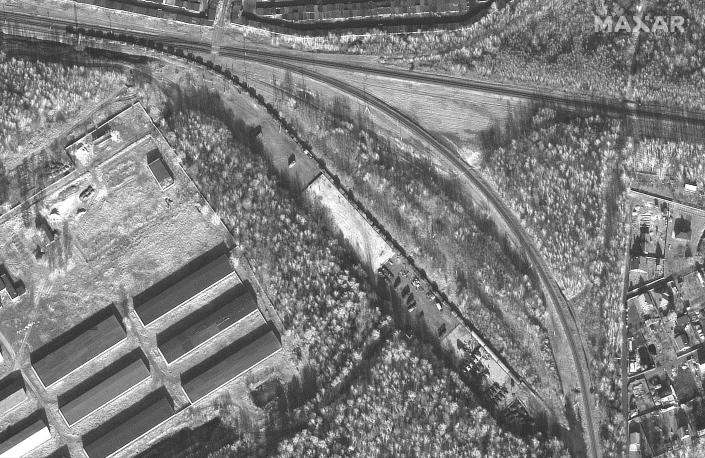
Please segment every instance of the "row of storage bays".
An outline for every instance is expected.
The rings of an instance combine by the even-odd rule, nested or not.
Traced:
[[[207,6],[203,8],[200,0],[174,0],[172,3],[167,0],[76,0],[78,2],[107,8],[114,9],[161,18],[202,25],[212,25],[216,15],[217,1],[213,1],[207,2]]]
[[[236,340],[223,349],[195,364],[180,375],[181,384],[190,401],[195,403],[280,349],[280,344],[277,336],[265,322],[241,338]],[[57,397],[59,410],[69,426],[73,426],[114,400],[121,398],[126,401],[125,395],[151,378],[150,364],[141,349],[136,349]],[[118,450],[176,413],[174,403],[165,388],[161,387],[94,429],[83,435],[83,445],[89,457],[107,456]],[[39,426],[46,427],[46,421],[42,413],[42,419],[34,419],[28,423],[24,420],[0,433],[0,456],[20,456],[30,451],[27,447],[32,443],[35,448],[51,436],[41,432]],[[25,384],[19,372],[14,372],[0,383],[0,405],[8,412],[26,400]],[[184,355],[198,341],[194,341],[180,352]],[[200,340],[206,340],[208,333],[200,333]],[[193,323],[196,328],[201,323]]]
[[[314,2],[306,0],[288,0],[286,1],[257,1],[255,13],[259,16],[277,18],[294,21],[348,18],[355,17],[367,17],[387,15],[434,13],[465,13],[468,9],[468,3],[464,0],[383,0],[344,2],[337,0],[332,0]]]
[[[127,335],[119,311],[112,305],[96,313],[30,354],[33,369],[50,394],[56,393],[59,413],[73,430],[82,437],[84,449],[90,457],[108,456],[169,418],[187,405],[176,408],[174,400],[162,382],[163,376],[148,355],[154,353],[140,347],[128,348]],[[227,254],[212,251],[190,263],[178,272],[135,297],[135,312],[150,330],[150,323],[163,322],[155,332],[157,347],[166,362],[167,370],[176,375],[190,404],[195,403],[281,349],[279,337],[258,309],[256,294],[249,282],[228,284],[204,303],[180,318],[166,321],[166,315],[207,289],[234,272]],[[51,436],[44,431],[47,425],[45,413],[40,410],[0,432],[0,456],[21,456],[45,441]],[[26,382],[19,370],[0,379],[0,419],[28,399]],[[94,369],[89,369],[104,360],[113,361]],[[82,369],[93,374],[79,378]],[[84,431],[98,420],[100,426]],[[112,402],[118,400],[128,406],[124,408]],[[70,387],[64,388],[68,381],[77,379]],[[115,415],[109,414],[116,408],[122,409]],[[213,342],[218,343],[217,347],[208,347]],[[140,399],[131,404],[132,397]]]

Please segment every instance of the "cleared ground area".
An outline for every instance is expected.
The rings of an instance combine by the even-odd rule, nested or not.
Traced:
[[[172,362],[199,346],[248,315],[258,310],[256,296],[248,282],[236,286],[158,335],[157,340],[158,345],[167,362]]]
[[[24,382],[20,371],[15,371],[0,379],[0,417],[27,399]]]
[[[374,269],[378,269],[381,265],[394,255],[394,250],[385,239],[339,190],[326,175],[321,175],[304,191],[315,200],[320,201],[330,212],[331,217],[346,239],[350,242],[351,246],[362,259],[368,260]]]
[[[63,446],[46,457],[47,458],[71,458],[71,456],[69,450],[67,446]]]
[[[26,455],[51,437],[43,411],[37,411],[23,420],[12,425],[0,433],[0,458],[17,458]]]
[[[192,402],[199,400],[222,385],[236,377],[254,365],[281,349],[280,340],[266,323],[244,337],[238,340],[184,372],[181,377],[182,386]]]
[[[28,293],[0,307],[0,331],[15,348],[29,348],[10,363],[27,369],[30,363],[47,389],[40,388],[36,401],[32,395],[5,416],[0,409],[0,432],[11,421],[22,420],[39,404],[46,408],[54,437],[28,456],[47,456],[66,444],[73,456],[82,456],[83,437],[92,456],[101,456],[118,449],[189,402],[179,385],[179,377],[164,372],[163,365],[149,365],[141,359],[147,354],[151,363],[158,352],[152,336],[232,288],[231,282],[241,282],[228,258],[232,237],[182,168],[176,155],[140,105],[120,106],[90,120],[90,128],[82,127],[69,137],[79,139],[67,148],[77,168],[25,203],[24,207],[0,215],[0,263],[6,266],[12,278],[25,282]],[[135,297],[144,319],[151,312],[155,318],[170,310],[170,316],[144,330],[132,308],[130,297]],[[4,433],[7,450],[28,438],[41,439],[44,432],[31,430],[24,434]],[[146,401],[142,407],[132,405],[163,384],[173,397]],[[157,175],[149,166],[153,152],[158,151],[164,168]],[[2,396],[16,403],[16,385],[10,384]],[[234,339],[210,340],[214,347],[221,348]],[[142,357],[124,359],[140,346]],[[130,446],[143,451],[149,444],[138,441]],[[203,357],[190,356],[199,360],[213,353],[203,346]],[[174,310],[182,301],[196,294],[195,299]],[[166,428],[152,434],[167,434]],[[13,425],[13,432],[25,429]],[[22,455],[14,449],[11,456]],[[30,368],[29,378],[36,381]]]
[[[226,246],[222,244],[186,265],[173,274],[133,298],[135,310],[145,325],[149,324],[232,273],[234,269],[230,263]]]
[[[99,457],[106,457],[123,447],[150,430],[174,414],[174,409],[165,390],[160,390],[152,393],[95,429],[83,436],[84,449],[90,458]]]
[[[58,398],[59,408],[69,424],[76,422],[149,377],[150,373],[147,360],[141,350],[136,350],[107,367]]]
[[[13,279],[21,279],[30,291],[34,288],[36,295],[25,294],[11,304],[4,302],[0,312],[0,330],[14,345],[24,341],[34,350],[54,338],[58,330],[69,329],[99,309],[140,293],[215,246],[232,239],[178,163],[178,160],[168,144],[155,128],[140,105],[133,105],[108,122],[110,129],[83,137],[70,149],[77,162],[77,170],[39,196],[42,200],[33,200],[25,210],[10,212],[0,216],[0,254]],[[174,178],[174,184],[163,190],[148,166],[148,156],[157,147]],[[53,242],[48,239],[46,230],[36,227],[35,216],[38,212],[48,224],[54,235]],[[104,118],[94,119],[96,125],[105,125]],[[44,250],[43,256],[36,257],[38,246]],[[33,322],[31,333],[25,331]]]
[[[50,385],[113,346],[125,338],[126,334],[116,309],[111,305],[90,317],[32,353],[31,358],[35,370],[46,387]]]

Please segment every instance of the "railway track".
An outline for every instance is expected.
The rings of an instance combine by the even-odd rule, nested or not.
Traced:
[[[638,105],[625,101],[596,100],[573,96],[542,94],[536,90],[420,73],[378,68],[365,68],[356,64],[277,53],[255,49],[243,49],[232,47],[222,47],[219,54],[231,58],[241,58],[268,66],[293,71],[330,86],[370,105],[393,119],[426,143],[459,171],[468,181],[470,185],[489,205],[490,209],[496,213],[509,234],[524,251],[536,274],[549,307],[557,318],[566,339],[580,385],[580,396],[583,413],[582,418],[591,456],[600,456],[600,448],[592,408],[591,384],[589,375],[587,354],[579,337],[579,326],[567,300],[556,283],[533,241],[523,229],[516,217],[485,180],[451,148],[404,113],[380,99],[350,84],[315,71],[311,67],[322,66],[342,70],[371,73],[389,77],[433,84],[443,84],[466,89],[538,100],[543,102],[571,105],[624,116],[632,116],[705,125],[705,116],[701,112],[659,108],[648,105]],[[150,33],[131,32],[130,35],[138,37],[193,53],[211,53],[211,45],[199,42],[159,38]],[[29,18],[24,15],[19,15],[25,26],[47,28],[46,18]],[[113,31],[107,27],[89,26],[104,33]],[[50,25],[75,25],[72,21],[59,21]],[[126,34],[116,34],[114,38],[123,42]]]

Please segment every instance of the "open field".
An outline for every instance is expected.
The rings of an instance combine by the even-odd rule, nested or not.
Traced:
[[[128,144],[124,141],[150,129],[149,121],[136,106],[121,113],[114,124],[117,151],[108,148],[113,138],[83,155],[75,153],[80,167],[48,195],[20,211],[14,211],[0,217],[2,259],[13,278],[21,279],[31,292],[0,308],[0,328],[11,341],[25,341],[35,349],[57,334],[56,329],[66,329],[80,319],[111,303],[119,304],[131,294],[137,294],[177,269],[181,264],[219,244],[227,237],[186,175],[177,167],[171,166],[177,182],[163,193],[146,165],[145,155],[157,146],[172,164],[168,146],[161,136],[146,135]],[[27,227],[25,219],[34,220],[35,215],[42,215],[55,235],[51,243],[39,228]],[[20,331],[32,322],[30,334]]]
[[[394,251],[389,244],[364,217],[340,192],[326,176],[321,175],[305,189],[305,195],[320,202],[330,212],[330,216],[361,259],[368,263],[376,270],[384,263],[394,255]]]

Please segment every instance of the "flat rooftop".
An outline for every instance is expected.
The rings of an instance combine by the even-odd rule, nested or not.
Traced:
[[[15,371],[0,379],[0,417],[11,409],[15,407],[27,399],[24,382],[20,371]]]
[[[234,269],[230,262],[228,253],[222,251],[226,248],[222,245],[190,262],[173,274],[133,298],[135,310],[145,325],[151,323],[186,301],[232,273]]]
[[[158,346],[169,364],[184,355],[251,313],[258,310],[256,297],[249,284],[239,284],[159,334],[157,338]]]
[[[267,323],[238,340],[184,372],[180,378],[184,389],[192,402],[199,400],[222,385],[238,376],[248,369],[279,350],[281,345],[278,339]]]
[[[113,417],[105,423],[83,436],[84,449],[90,458],[103,458],[108,456],[120,449],[156,426],[174,414],[174,409],[165,390],[161,389],[145,397],[135,404]]]
[[[32,363],[37,373],[44,385],[48,386],[62,378],[127,337],[116,309],[111,305],[93,315],[49,342],[31,354]]]
[[[127,391],[150,376],[150,372],[144,355],[140,350],[136,350],[118,360],[75,387],[63,395],[59,396],[59,408],[69,424],[73,424],[89,414]]]
[[[51,436],[47,426],[43,411],[36,411],[28,417],[10,426],[6,429],[0,432],[0,458],[15,458],[23,456],[27,454],[40,445],[48,440]]]

